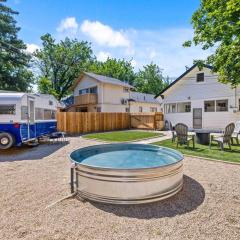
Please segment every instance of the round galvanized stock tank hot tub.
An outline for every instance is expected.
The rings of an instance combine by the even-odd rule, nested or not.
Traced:
[[[181,190],[183,182],[183,155],[179,152],[169,148],[146,144],[103,144],[83,148],[76,150],[70,154],[70,158],[74,166],[73,170],[75,173],[72,177],[72,188],[82,198],[94,201],[115,204],[136,204],[152,202],[167,198],[172,196]]]

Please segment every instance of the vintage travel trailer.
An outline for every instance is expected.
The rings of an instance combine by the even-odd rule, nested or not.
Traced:
[[[53,96],[44,94],[34,94],[15,92],[0,91],[0,149],[5,149],[9,148],[13,146],[19,146],[23,143],[30,144],[37,142],[38,138],[56,131],[56,113],[58,105],[58,101]]]

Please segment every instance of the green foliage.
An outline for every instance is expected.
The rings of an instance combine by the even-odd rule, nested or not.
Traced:
[[[28,70],[30,62],[30,56],[25,53],[26,47],[22,40],[18,39],[17,35],[20,29],[20,28],[16,26],[16,21],[13,17],[19,13],[14,11],[10,8],[1,3],[6,1],[1,1],[0,4],[0,58],[0,89],[9,90],[24,91],[28,91],[31,89],[31,85],[34,81],[32,72]]]
[[[132,66],[130,61],[127,61],[123,59],[119,59],[109,58],[104,62],[95,61],[89,68],[88,71],[93,72],[97,74],[104,75],[110,77],[116,78],[123,81],[127,82],[132,85],[135,77],[133,66]]]
[[[55,96],[56,98],[58,97],[58,93],[53,89],[52,88],[52,83],[48,78],[44,77],[40,77],[40,79],[38,81],[38,89],[40,93],[47,94],[51,94]]]
[[[45,91],[43,92],[54,94],[59,100],[65,96],[69,93],[69,89],[72,85],[75,79],[79,76],[80,72],[87,70],[90,64],[93,60],[91,47],[89,43],[84,41],[79,42],[79,41],[75,39],[73,40],[66,38],[58,43],[56,43],[54,38],[50,34],[46,34],[41,37],[43,48],[34,52],[37,59],[36,62],[40,72],[40,77],[38,83],[38,87],[40,92]]]
[[[240,0],[201,0],[201,4],[198,10],[192,15],[192,22],[194,29],[194,36],[192,41],[188,41],[184,43],[184,46],[188,47],[193,44],[197,45],[201,45],[204,50],[213,47],[215,50],[213,54],[209,56],[205,63],[213,65],[213,71],[219,73],[221,82],[231,83],[233,87],[240,84]]]
[[[160,92],[166,87],[170,84],[169,79],[170,78],[167,78],[165,79],[162,74],[162,70],[155,64],[152,63],[143,67],[143,70],[140,70],[136,75],[136,77],[134,81],[134,87],[135,85],[137,91],[145,93],[154,94],[156,95]]]

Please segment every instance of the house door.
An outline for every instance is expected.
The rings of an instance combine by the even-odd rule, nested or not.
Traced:
[[[196,129],[201,129],[202,127],[202,108],[193,108],[193,128]]]

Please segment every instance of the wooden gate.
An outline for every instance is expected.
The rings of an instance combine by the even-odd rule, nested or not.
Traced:
[[[131,126],[132,128],[145,129],[157,129],[162,130],[163,128],[164,123],[163,122],[163,114],[161,113],[131,113]]]

